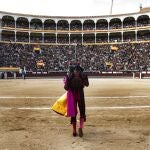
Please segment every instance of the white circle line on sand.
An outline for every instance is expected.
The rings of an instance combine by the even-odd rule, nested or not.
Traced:
[[[150,106],[148,105],[146,106],[114,106],[108,107],[110,106],[106,107],[102,107],[104,106],[100,107],[96,106],[97,107],[86,107],[87,110],[106,110],[111,109],[109,110],[116,109],[141,109],[150,108]],[[24,110],[49,110],[52,108],[48,107],[0,107],[0,110],[9,110],[13,109]]]
[[[103,96],[94,96],[84,97],[87,99],[101,99],[105,98],[110,99],[114,99],[118,98],[123,99],[132,98],[130,99],[135,98],[150,98],[150,95],[143,95],[145,96],[141,95],[134,95],[132,96],[105,96],[107,97]],[[61,96],[51,96],[47,97],[37,96],[19,96],[21,97],[17,96],[0,96],[0,99],[56,99],[60,97]]]

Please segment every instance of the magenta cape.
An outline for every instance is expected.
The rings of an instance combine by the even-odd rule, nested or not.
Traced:
[[[77,109],[76,104],[74,99],[73,94],[71,90],[68,90],[67,93],[67,116],[70,117],[75,117],[77,114]]]

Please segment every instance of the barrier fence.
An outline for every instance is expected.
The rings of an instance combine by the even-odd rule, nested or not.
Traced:
[[[150,71],[145,71],[141,72],[137,71],[126,71],[118,72],[114,71],[106,72],[93,71],[91,72],[85,72],[89,77],[93,77],[106,78],[134,78],[132,79],[137,78],[141,79],[144,78],[150,78]],[[50,71],[48,72],[27,72],[26,74],[26,78],[40,78],[57,77],[61,77],[66,75],[66,72]],[[14,79],[12,78],[17,79],[22,78],[22,74],[18,71],[17,72],[15,71],[9,70],[11,71],[7,70],[3,70],[5,71],[0,70],[0,79]]]

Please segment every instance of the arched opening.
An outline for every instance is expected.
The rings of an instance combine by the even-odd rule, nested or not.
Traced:
[[[83,34],[83,43],[95,43],[95,34]]]
[[[14,31],[10,31],[2,30],[2,34],[1,32],[2,38],[1,36],[2,41],[7,41],[12,42],[10,41],[14,42],[15,40],[15,32]]]
[[[69,44],[69,35],[67,34],[58,34],[57,37],[57,43],[68,44]]]
[[[135,18],[133,17],[128,17],[124,19],[123,22],[123,28],[130,28],[135,27]]]
[[[15,26],[15,21],[13,17],[11,16],[3,16],[2,19],[2,27],[9,27],[14,28]]]
[[[69,25],[68,21],[64,20],[59,20],[57,24],[57,30],[69,30]]]
[[[141,15],[143,16],[139,16],[137,19],[137,26],[145,26],[149,25],[150,21],[150,19],[148,15]]]
[[[120,29],[122,26],[121,20],[118,18],[113,18],[115,19],[111,19],[109,23],[109,28],[112,29]]]
[[[16,32],[16,41],[19,42],[29,42],[29,33],[27,32]]]
[[[38,30],[42,30],[43,29],[42,22],[40,19],[35,19],[37,18],[33,19],[32,19],[30,23],[30,28],[33,29]]]
[[[116,33],[110,33],[109,37],[109,41],[112,42],[121,42],[121,39],[122,37],[120,32]]]
[[[70,42],[71,44],[75,43],[80,44],[82,43],[82,34],[70,34]]]
[[[56,43],[56,34],[46,33],[44,35],[44,42],[47,43]]]
[[[82,30],[82,25],[81,21],[77,20],[73,20],[72,22],[71,20],[70,26],[70,30]]]
[[[96,29],[99,30],[108,30],[108,21],[105,19],[99,19],[96,24]]]
[[[135,32],[133,31],[129,32],[124,32],[123,35],[123,41],[126,42],[135,41]]]
[[[137,40],[139,41],[143,41],[150,40],[150,30],[140,30],[142,31],[138,31],[137,34]]]
[[[93,20],[85,20],[83,24],[83,30],[94,30],[95,28],[95,24]]]
[[[44,25],[44,30],[56,30],[56,24],[54,20],[48,19],[49,20],[45,20]]]
[[[108,34],[106,33],[97,33],[96,36],[96,43],[107,43],[108,41]]]
[[[28,19],[23,17],[19,17],[16,22],[16,27],[19,28],[29,29],[29,23]]]
[[[42,43],[42,33],[31,33],[30,36],[30,42],[33,43]]]

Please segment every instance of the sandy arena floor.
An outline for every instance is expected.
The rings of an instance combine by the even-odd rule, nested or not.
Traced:
[[[62,79],[30,79],[24,80],[20,79],[16,80],[0,80],[0,88],[1,86],[0,95],[0,150],[150,150],[150,80],[146,79],[138,80],[140,79],[90,79],[90,86],[85,89],[87,121],[85,124],[84,133],[84,138],[76,137],[72,137],[72,129],[70,123],[69,118],[63,117],[53,112],[49,108],[55,101],[60,96],[64,93],[63,84]]]

